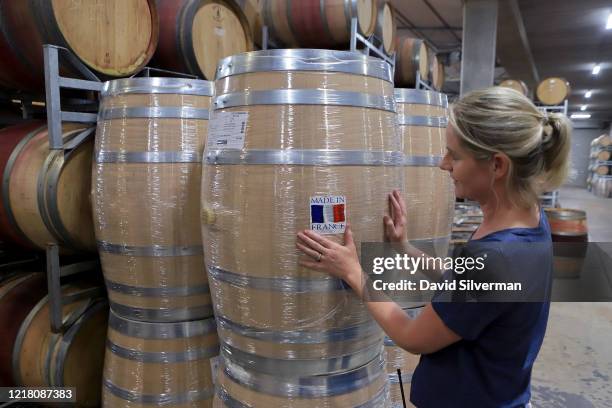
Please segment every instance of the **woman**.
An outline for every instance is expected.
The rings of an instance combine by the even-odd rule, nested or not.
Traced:
[[[510,254],[506,243],[550,243],[550,230],[544,214],[538,203],[539,192],[557,188],[565,178],[570,145],[570,124],[563,115],[541,113],[526,97],[510,89],[494,87],[468,94],[450,108],[449,125],[446,132],[447,152],[439,166],[449,173],[454,182],[456,197],[478,201],[483,212],[483,222],[465,247],[485,242],[505,243],[499,249],[507,269],[546,277],[552,273],[552,251],[550,245],[522,245],[515,247]],[[436,296],[416,319],[411,319],[394,302],[367,302],[368,310],[388,336],[400,347],[422,357],[412,379],[411,400],[417,407],[522,407],[529,404],[531,371],[545,333],[549,308],[549,302],[497,303],[476,302],[462,303],[437,301]],[[343,246],[310,231],[298,233],[297,247],[308,256],[300,262],[303,266],[328,273],[346,281],[358,296],[363,297],[362,272],[350,227],[346,227]],[[404,241],[407,209],[398,191],[389,195],[391,215],[383,219],[388,240],[394,242]],[[407,252],[415,257],[422,254],[409,244],[404,243]],[[539,268],[532,267],[534,260],[538,260]]]

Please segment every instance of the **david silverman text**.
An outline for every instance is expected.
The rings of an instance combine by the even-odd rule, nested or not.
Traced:
[[[384,282],[381,280],[373,280],[373,288],[378,291],[404,291],[427,290],[452,291],[460,290],[473,291],[481,290],[486,291],[522,291],[522,284],[519,282],[478,282],[471,280],[450,281],[438,282],[431,282],[427,280],[419,280],[418,289],[416,281],[402,280],[395,282]]]

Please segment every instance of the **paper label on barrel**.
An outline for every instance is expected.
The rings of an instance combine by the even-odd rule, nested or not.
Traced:
[[[215,385],[217,384],[217,380],[219,361],[219,356],[215,356],[210,359],[210,360],[212,379],[213,384]]]
[[[224,28],[220,27],[215,27],[214,30],[215,35],[220,36],[218,37],[223,37],[225,33],[225,32]]]
[[[346,225],[346,196],[314,196],[310,198],[310,229],[320,234],[340,234],[344,233]]]
[[[244,149],[245,135],[249,112],[215,112],[209,122],[208,149]]]

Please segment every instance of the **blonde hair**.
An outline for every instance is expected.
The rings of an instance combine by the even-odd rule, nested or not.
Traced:
[[[485,89],[471,92],[452,105],[449,111],[449,123],[460,138],[464,147],[478,160],[490,159],[495,153],[502,153],[510,157],[510,170],[506,181],[510,192],[519,206],[527,207],[537,202],[540,193],[558,188],[566,178],[568,170],[568,160],[570,148],[571,124],[567,117],[561,114],[540,112],[527,97],[512,89],[501,87],[492,87]]]

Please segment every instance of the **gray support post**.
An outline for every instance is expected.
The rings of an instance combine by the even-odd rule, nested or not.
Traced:
[[[48,131],[50,138],[50,149],[62,149],[63,142],[62,137],[62,127],[59,80],[59,71],[58,50],[55,46],[47,45],[43,46],[44,55],[45,77],[46,98],[47,120],[49,127]]]
[[[46,251],[47,267],[48,300],[50,307],[50,319],[51,329],[53,333],[58,333],[62,331],[62,301],[60,275],[59,250],[58,246],[55,244],[48,244]]]
[[[465,0],[463,10],[463,32],[461,78],[461,96],[471,91],[488,87],[493,85],[494,77],[498,6],[498,0]]]

